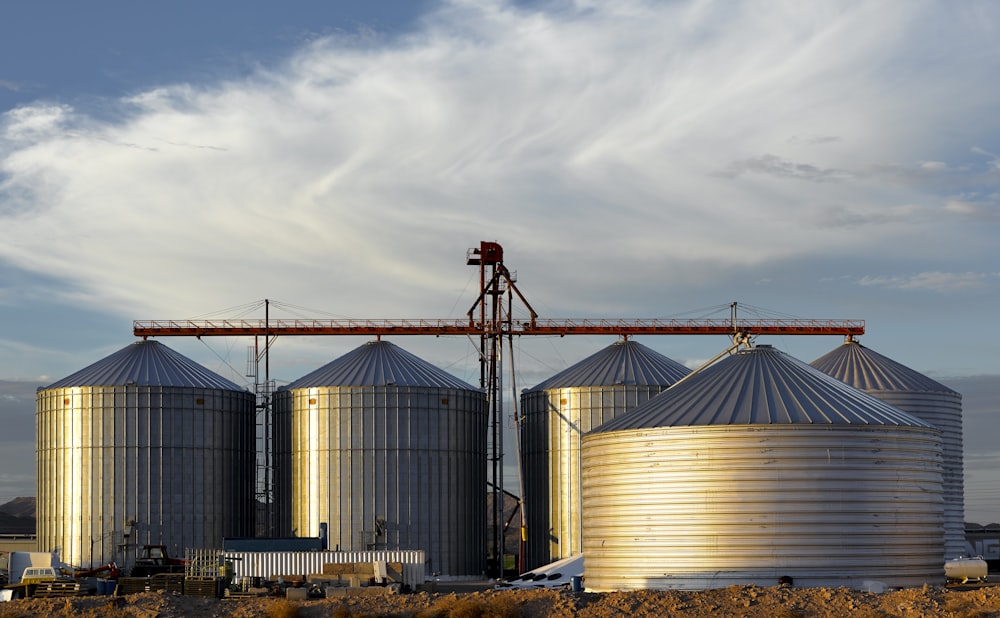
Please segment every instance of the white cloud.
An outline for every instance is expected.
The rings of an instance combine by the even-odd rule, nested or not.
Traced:
[[[517,8],[502,2],[447,4],[425,18],[420,29],[395,41],[369,35],[323,38],[308,44],[294,57],[238,79],[210,84],[168,84],[115,103],[117,114],[85,118],[66,104],[26,107],[6,112],[0,149],[0,217],[10,240],[0,247],[0,256],[22,268],[73,281],[78,291],[63,293],[65,302],[115,307],[129,316],[184,316],[262,296],[298,300],[308,288],[309,304],[335,307],[347,315],[435,315],[456,295],[454,282],[466,279],[463,251],[481,240],[498,240],[522,258],[554,265],[569,250],[574,258],[564,267],[597,279],[620,279],[624,264],[701,260],[717,268],[847,249],[859,253],[892,244],[905,253],[913,238],[935,233],[941,243],[956,242],[964,229],[940,227],[932,216],[910,217],[928,192],[870,173],[879,165],[917,171],[964,170],[948,158],[956,144],[938,145],[936,125],[948,123],[954,136],[992,131],[998,92],[981,80],[978,107],[956,118],[949,97],[926,91],[928,81],[960,82],[974,41],[993,41],[986,26],[966,23],[963,12],[930,4],[884,3],[785,5],[760,13],[755,4],[635,3],[561,5],[550,12]],[[539,277],[568,308],[585,291],[573,275],[552,271]],[[916,44],[949,51],[937,65],[910,65]],[[678,269],[659,269],[659,285],[684,275]],[[914,38],[932,25],[939,34],[932,40]]]
[[[801,163],[784,160],[777,156],[769,154],[731,163],[723,173],[724,176],[735,177],[745,173],[754,173],[821,183],[826,182],[842,182],[851,180],[853,175],[845,170],[831,169],[822,169],[807,163]]]
[[[996,221],[1000,220],[1000,193],[986,196],[981,196],[971,195],[964,198],[956,198],[948,200],[944,208],[947,212],[962,216],[978,219]]]
[[[936,272],[923,272],[914,275],[902,276],[865,276],[859,279],[858,283],[862,286],[873,286],[909,290],[927,290],[939,292],[948,292],[965,289],[976,288],[983,288],[995,283],[1000,277],[1000,273],[980,273],[972,272],[958,273]]]

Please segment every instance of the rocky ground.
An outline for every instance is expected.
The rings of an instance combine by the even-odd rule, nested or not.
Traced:
[[[722,589],[699,591],[644,591],[596,593],[544,590],[515,590],[354,596],[335,599],[292,601],[282,598],[210,599],[153,592],[118,597],[96,596],[55,599],[30,599],[0,603],[0,618],[45,616],[49,618],[88,616],[167,618],[195,616],[296,618],[373,616],[406,618],[475,617],[615,617],[642,618],[663,617],[742,616],[754,618],[858,617],[938,617],[973,618],[1000,617],[1000,587],[991,586],[952,588],[933,586],[874,594],[847,589],[806,589],[746,586],[734,586]]]

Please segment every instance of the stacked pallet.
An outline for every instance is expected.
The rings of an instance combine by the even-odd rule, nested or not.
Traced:
[[[33,592],[32,596],[38,598],[81,596],[89,594],[89,590],[82,588],[79,582],[73,581],[52,581],[48,582],[41,582],[37,584]]]
[[[383,585],[403,582],[403,566],[401,562],[376,561],[375,562],[323,563],[322,568],[322,575],[309,577],[310,581],[316,582],[322,580],[331,585],[336,586],[360,587],[364,585],[372,584]]]
[[[149,587],[150,580],[147,578],[127,577],[119,578],[117,590],[117,595],[121,596],[138,593],[146,592]]]
[[[220,598],[220,585],[221,579],[216,577],[204,576],[185,576],[183,584],[183,594],[187,596],[196,596],[214,598]]]
[[[185,575],[178,573],[165,573],[153,575],[149,579],[148,589],[151,591],[164,591],[179,594],[184,594],[184,587]]]

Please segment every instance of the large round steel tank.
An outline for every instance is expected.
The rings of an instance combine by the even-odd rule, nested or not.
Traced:
[[[59,550],[62,561],[73,565],[132,564],[137,549],[146,544],[166,545],[169,551],[182,556],[186,548],[220,546],[225,536],[249,536],[253,533],[255,472],[255,395],[158,342],[141,340],[65,378],[38,390],[36,400],[37,492],[37,531],[40,550]]]
[[[276,493],[288,530],[297,536],[318,536],[320,523],[328,523],[329,548],[345,550],[426,550],[428,572],[451,576],[481,575],[486,565],[486,450],[487,418],[485,393],[387,341],[369,342],[274,393]]]
[[[690,369],[635,341],[625,340],[614,343],[551,377],[521,394],[520,455],[524,484],[524,507],[527,531],[525,567],[530,569],[582,552],[581,466],[580,445],[583,434],[650,399],[689,373]]]
[[[587,590],[655,588],[700,589],[742,584],[774,586],[786,575],[798,586],[862,587],[866,579],[895,587],[940,582],[943,576],[941,433],[923,421],[764,345],[732,355],[629,412],[586,434],[583,440],[583,537]]]
[[[943,477],[945,504],[944,519],[945,559],[952,559],[967,555],[965,538],[964,499],[962,397],[959,393],[914,370],[869,349],[850,339],[842,345],[812,362],[812,366],[856,388],[872,395],[925,421],[942,431],[943,449]]]

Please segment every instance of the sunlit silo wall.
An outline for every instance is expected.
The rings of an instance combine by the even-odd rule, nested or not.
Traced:
[[[893,588],[943,581],[943,500],[940,431],[914,417],[771,348],[763,346],[735,354],[583,436],[583,538],[587,590],[658,588],[693,589],[724,587],[735,584],[776,585],[782,576],[791,577],[796,586],[862,587],[865,580],[880,581]]]
[[[634,341],[626,340],[617,342],[564,370],[521,394],[520,454],[524,484],[524,506],[527,527],[526,568],[530,569],[582,552],[581,464],[580,445],[583,434],[648,400],[690,372],[688,368]]]
[[[350,551],[383,550],[426,550],[428,572],[451,576],[479,576],[485,568],[486,526],[486,446],[487,418],[485,393],[389,342],[370,342],[275,392],[276,495],[286,529],[298,536],[318,536],[320,523],[328,522],[329,548]]]
[[[59,551],[62,560],[72,565],[132,564],[136,549],[145,544],[162,544],[179,556],[189,547],[221,546],[223,537],[251,535],[254,527],[255,401],[253,394],[156,341],[142,340],[38,391],[36,398],[37,520],[38,548]]]
[[[849,341],[812,362],[812,366],[852,386],[914,415],[941,430],[943,442],[943,478],[945,502],[944,523],[946,559],[957,558],[966,554],[964,515],[963,435],[962,420],[962,398],[959,393],[907,367],[853,341]]]

